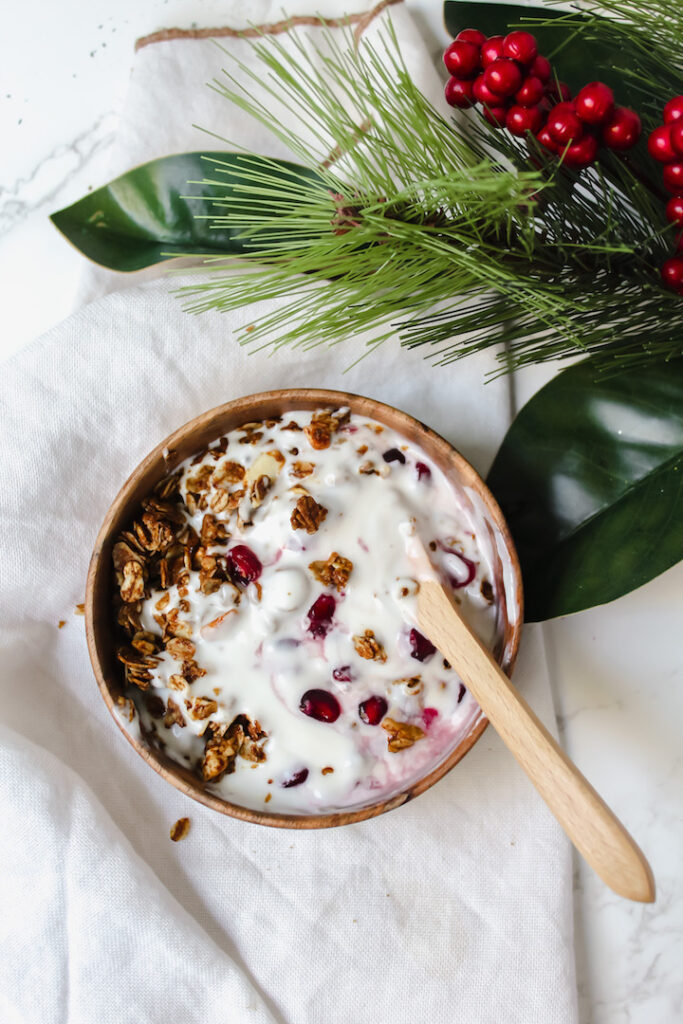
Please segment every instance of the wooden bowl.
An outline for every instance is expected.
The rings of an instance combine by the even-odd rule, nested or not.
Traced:
[[[518,648],[523,620],[521,573],[511,536],[497,503],[479,475],[457,450],[428,427],[393,407],[365,397],[344,392],[309,389],[284,389],[247,396],[209,411],[190,421],[158,445],[141,463],[124,484],[108,512],[99,533],[89,567],[85,603],[86,633],[91,661],[100,691],[117,724],[137,752],[166,780],[187,795],[213,809],[244,820],[276,827],[309,828],[331,827],[370,818],[393,809],[424,792],[454,767],[476,742],[489,722],[481,712],[469,732],[442,762],[403,791],[381,802],[338,812],[309,815],[286,814],[246,808],[223,799],[193,773],[127,730],[117,710],[117,698],[124,694],[125,684],[122,665],[116,660],[112,608],[112,548],[118,534],[132,521],[141,501],[162,478],[174,470],[183,460],[203,449],[220,436],[246,422],[278,416],[293,410],[311,410],[349,406],[352,412],[380,421],[420,446],[448,476],[470,507],[475,506],[489,533],[495,561],[493,584],[497,606],[500,641],[493,654],[509,676],[512,671]]]

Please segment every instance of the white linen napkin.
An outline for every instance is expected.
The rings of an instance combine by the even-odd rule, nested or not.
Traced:
[[[262,304],[230,315],[191,317],[182,312],[167,280],[134,284],[95,300],[5,365],[1,381],[0,512],[2,525],[0,644],[2,656],[0,787],[5,818],[0,838],[3,957],[0,959],[2,1021],[41,1024],[166,1024],[176,1020],[276,1024],[576,1024],[569,846],[556,823],[490,728],[456,769],[415,801],[381,818],[337,829],[312,832],[273,830],[228,819],[185,798],[150,770],[121,737],[98,693],[87,656],[82,619],[72,614],[82,600],[86,568],[95,535],[116,490],[145,453],[173,429],[201,411],[242,394],[277,386],[321,386],[360,391],[400,406],[450,438],[482,472],[490,462],[508,423],[508,385],[501,381],[483,385],[493,357],[484,355],[438,370],[423,361],[421,352],[399,351],[397,341],[345,373],[365,339],[355,338],[333,349],[249,355],[230,334],[265,311]],[[122,160],[136,162],[168,151],[202,147],[180,122],[197,118],[178,96],[205,103],[201,84],[216,71],[216,52],[208,41],[181,39],[148,45],[138,52]],[[545,722],[553,722],[541,631],[527,628],[514,679]],[[411,22],[400,6],[390,8],[410,68],[435,101],[440,82]],[[182,815],[193,822],[188,839],[170,843],[169,828]],[[180,108],[173,131],[159,112]],[[249,134],[244,143],[265,150],[265,140]],[[198,119],[214,127],[219,108]],[[149,151],[131,161],[144,142]],[[366,30],[376,31],[386,12]]]

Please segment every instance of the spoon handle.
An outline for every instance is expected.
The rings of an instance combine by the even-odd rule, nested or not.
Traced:
[[[655,884],[649,864],[639,848],[621,823],[557,743],[524,700],[513,687],[490,653],[480,642],[463,620],[452,598],[437,581],[427,580],[421,583],[418,599],[419,627],[456,670],[501,738],[528,776],[577,849],[605,883],[619,895],[635,901],[654,902]]]

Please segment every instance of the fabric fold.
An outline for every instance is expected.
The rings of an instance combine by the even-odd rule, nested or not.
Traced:
[[[248,1020],[258,1024],[277,1024],[277,1018],[239,969],[165,889],[151,869],[137,856],[91,791],[66,764],[4,727],[0,727],[0,800],[5,814],[0,839],[0,892],[3,909],[0,930],[5,955],[0,966],[0,1006],[6,1023],[37,1021],[58,1024],[92,1021],[132,1024],[160,1020],[199,1020],[191,1008],[196,1007],[204,1020],[221,1021]]]

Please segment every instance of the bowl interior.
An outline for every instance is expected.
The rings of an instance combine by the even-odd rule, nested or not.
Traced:
[[[419,445],[447,475],[483,531],[488,533],[494,561],[493,583],[498,614],[498,642],[493,654],[510,676],[519,644],[523,617],[521,576],[514,546],[500,509],[476,471],[451,445],[425,425],[399,410],[371,399],[343,392],[308,389],[270,391],[248,396],[209,411],[185,424],[159,445],[140,463],[121,489],[110,508],[96,540],[88,575],[86,594],[86,631],[91,660],[101,693],[121,730],[140,755],[160,774],[184,793],[220,812],[254,822],[282,827],[313,828],[334,826],[372,817],[398,806],[429,788],[458,762],[482,734],[488,720],[481,713],[466,736],[430,772],[398,794],[382,802],[343,811],[304,816],[253,810],[227,801],[185,767],[180,765],[159,749],[148,746],[143,736],[125,726],[117,700],[125,691],[124,671],[117,659],[111,605],[112,583],[112,548],[118,534],[130,523],[139,505],[161,479],[183,462],[225,433],[249,421],[275,417],[294,410],[334,409],[346,405],[353,412],[379,421]]]

